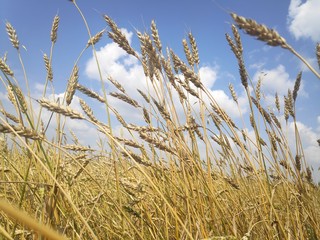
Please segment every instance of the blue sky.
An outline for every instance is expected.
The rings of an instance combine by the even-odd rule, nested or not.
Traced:
[[[134,33],[136,29],[142,32],[150,29],[151,20],[155,20],[163,45],[172,48],[178,55],[183,56],[182,39],[187,37],[187,33],[191,30],[197,41],[203,77],[218,99],[232,116],[234,108],[227,85],[231,82],[241,97],[243,90],[238,73],[237,63],[225,39],[225,33],[231,34],[231,20],[230,11],[265,24],[275,29],[319,71],[315,55],[315,46],[320,40],[319,16],[320,0],[293,0],[289,1],[269,0],[260,1],[252,0],[241,1],[229,0],[164,0],[160,1],[150,0],[116,0],[110,1],[96,0],[92,1],[78,0],[77,3],[83,12],[87,20],[93,34],[107,27],[101,15],[106,13],[126,32],[133,46],[138,49],[138,40]],[[52,20],[57,13],[60,17],[58,38],[53,55],[53,65],[55,94],[63,94],[74,62],[89,39],[81,17],[72,3],[66,0],[27,0],[1,0],[0,7],[0,57],[7,53],[7,62],[21,80],[22,87],[24,82],[17,56],[8,39],[5,29],[6,20],[16,29],[21,44],[25,46],[21,51],[26,66],[31,89],[35,96],[40,93],[46,74],[42,58],[44,52],[49,54],[51,44],[50,35]],[[241,32],[244,49],[245,63],[254,82],[263,73],[263,91],[268,105],[277,90],[280,97],[287,93],[287,88],[291,88],[299,71],[303,71],[302,89],[298,96],[297,115],[308,156],[315,166],[319,166],[320,154],[316,141],[320,136],[320,112],[319,101],[320,81],[295,57],[287,50],[269,47]],[[106,58],[102,62],[106,74],[114,74],[116,79],[128,88],[134,90],[139,85],[141,70],[141,66],[118,49],[106,36],[96,46],[97,52]],[[89,49],[79,62],[80,76],[79,82],[99,92],[100,83],[96,78],[96,69],[91,65],[92,54]],[[93,129],[79,124],[78,130],[85,129],[84,136]],[[119,103],[115,102],[128,116],[132,113]],[[2,87],[0,91],[0,99],[5,102],[5,92]],[[246,109],[245,103],[242,107]]]

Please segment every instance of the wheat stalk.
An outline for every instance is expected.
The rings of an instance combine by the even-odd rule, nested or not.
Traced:
[[[111,96],[123,101],[131,105],[136,108],[140,107],[140,106],[137,101],[134,100],[127,95],[125,94],[115,92],[111,92],[110,94]]]
[[[252,101],[255,105],[266,121],[271,125],[272,121],[271,122],[271,118],[269,114],[261,105],[258,100],[251,96],[251,99]]]
[[[48,78],[48,80],[52,82],[53,78],[53,74],[52,69],[48,56],[45,54],[44,53],[43,57],[45,64],[46,69]]]
[[[290,89],[288,89],[287,102],[288,112],[289,110],[290,115],[294,118],[295,116],[293,104],[293,98],[292,93]]]
[[[297,97],[301,82],[302,76],[302,72],[300,72],[297,76],[295,82],[292,96],[295,103]]]
[[[50,35],[52,43],[55,43],[57,39],[57,32],[59,24],[59,21],[60,19],[58,15],[56,15],[53,20],[51,31],[51,34]]]
[[[124,50],[129,54],[134,56],[138,58],[138,55],[130,45],[126,37],[121,31],[116,24],[109,16],[105,15],[104,14],[104,19],[107,23],[111,29],[111,33],[109,30],[108,35],[108,36]]]
[[[0,132],[5,133],[14,133],[20,136],[31,139],[36,140],[42,139],[43,137],[36,133],[34,130],[28,129],[21,125],[12,125],[7,123],[6,125],[0,124]]]
[[[273,46],[280,46],[284,48],[288,48],[288,45],[283,37],[281,37],[279,33],[273,29],[271,29],[262,24],[258,24],[255,20],[245,18],[234,13],[231,13],[231,16],[234,20],[239,28],[244,30],[249,35],[257,37],[257,39],[266,42],[268,45]]]
[[[241,38],[239,33],[236,27],[234,27],[236,26],[232,24],[232,30],[235,41],[237,46],[237,50],[238,50],[240,55],[242,55],[243,51],[243,48]]]
[[[9,22],[6,22],[6,27],[7,33],[12,44],[14,48],[17,48],[15,49],[19,50],[19,41],[15,30]]]
[[[137,90],[139,93],[144,99],[147,103],[150,103],[150,99],[142,90],[138,89]]]
[[[140,144],[135,141],[122,138],[118,137],[115,136],[114,139],[115,139],[120,142],[121,142],[125,145],[130,146],[136,148],[141,148],[144,146]]]
[[[230,82],[229,87],[229,89],[233,99],[236,103],[238,103],[238,99],[236,93],[232,84]]]
[[[199,65],[200,63],[199,55],[198,50],[197,44],[195,39],[191,32],[190,31],[188,35],[189,39],[189,40],[191,47],[192,56],[195,63],[195,64]]]
[[[73,69],[72,74],[68,82],[67,88],[66,91],[66,104],[69,105],[70,105],[71,102],[75,92],[78,81],[79,74],[78,76],[79,68],[75,65]]]
[[[17,85],[12,85],[12,89],[16,96],[18,100],[19,104],[20,107],[22,112],[25,113],[27,112],[28,108],[27,103],[25,99],[24,95],[20,88],[21,87],[15,86]]]
[[[61,146],[65,149],[75,151],[87,152],[88,151],[95,151],[89,147],[86,147],[78,145],[63,145],[65,146]]]
[[[90,45],[94,46],[97,42],[99,42],[103,35],[105,31],[106,30],[103,30],[99,32],[88,40],[86,47],[87,49]]]
[[[248,34],[252,36],[257,37],[257,39],[265,42],[269,45],[272,46],[280,46],[285,49],[287,49],[290,51],[300,59],[320,80],[320,74],[299,54],[288,44],[287,44],[286,40],[282,37],[280,35],[276,30],[272,29],[269,28],[262,24],[257,23],[255,20],[246,18],[238,15],[234,13],[231,13],[231,16],[234,20],[239,28],[242,29]]]
[[[0,70],[4,73],[8,75],[13,77],[14,75],[13,71],[10,69],[10,68],[2,58],[0,58]]]
[[[7,87],[8,97],[9,101],[16,107],[18,106],[17,103],[13,89],[12,85],[8,85]]]
[[[170,115],[166,108],[164,104],[161,104],[157,102],[153,97],[152,99],[153,101],[159,111],[161,115],[164,119],[169,121],[171,120]]]
[[[108,79],[115,87],[123,93],[125,93],[125,90],[119,82],[114,79],[110,76],[109,75]]]
[[[194,61],[193,56],[190,50],[186,39],[184,39],[182,40],[183,46],[183,47],[185,54],[186,57],[189,65],[192,66],[194,65]]]
[[[281,129],[281,125],[278,119],[273,112],[270,112],[270,115],[273,121],[279,129]]]
[[[76,86],[76,90],[77,89],[86,95],[97,100],[102,103],[106,103],[105,102],[104,98],[95,92],[78,83]]]
[[[67,116],[71,118],[72,119],[85,119],[82,114],[74,110],[67,106],[61,106],[58,104],[47,99],[43,98],[37,101],[41,106],[51,111],[56,112],[65,116]]]
[[[0,109],[0,112],[6,117],[16,123],[20,123],[20,120],[13,115],[7,112],[3,109]]]
[[[157,48],[160,53],[162,49],[162,46],[159,35],[158,30],[156,26],[156,24],[154,20],[152,20],[151,25],[151,27],[152,37]]]

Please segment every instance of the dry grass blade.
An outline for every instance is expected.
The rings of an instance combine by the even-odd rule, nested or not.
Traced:
[[[66,101],[67,105],[70,105],[71,102],[75,92],[78,81],[79,74],[78,76],[78,74],[79,70],[77,66],[74,66],[71,77],[70,78],[68,82],[68,84],[66,92]]]
[[[64,240],[68,239],[66,237],[59,234],[47,226],[43,224],[38,222],[32,218],[26,213],[11,206],[6,202],[2,200],[0,202],[0,210],[12,218],[20,222],[24,225],[36,231],[42,236],[48,239],[57,240]]]
[[[44,98],[36,101],[43,107],[49,110],[69,117],[72,119],[84,119],[84,118],[81,113],[78,112],[74,110],[67,106],[65,107],[58,104],[54,102],[52,102],[47,99]]]
[[[0,70],[4,73],[10,76],[14,76],[14,74],[12,70],[10,68],[2,58],[0,58]]]
[[[55,43],[57,39],[57,32],[59,24],[59,21],[60,19],[58,15],[57,14],[54,18],[52,25],[51,32],[50,36],[51,38],[52,43]]]
[[[265,25],[259,24],[254,20],[245,18],[234,13],[231,13],[231,15],[234,20],[239,28],[242,29],[248,34],[252,36],[257,37],[257,39],[266,42],[268,45],[273,46],[280,46],[284,48],[290,48],[287,44],[285,39],[279,35],[279,33],[273,29],[267,28]]]
[[[9,22],[7,22],[6,25],[6,29],[10,40],[14,48],[19,49],[19,41],[15,30]]]

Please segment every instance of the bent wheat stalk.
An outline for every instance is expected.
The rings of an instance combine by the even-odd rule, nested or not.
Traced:
[[[268,45],[273,46],[281,46],[281,47],[289,50],[290,51],[300,59],[320,80],[320,75],[306,60],[289,45],[286,41],[276,30],[268,28],[268,27],[262,24],[257,23],[255,20],[246,18],[238,15],[234,13],[231,13],[231,16],[234,20],[239,28],[242,29],[248,34],[252,36],[257,37],[257,39],[266,42]]]

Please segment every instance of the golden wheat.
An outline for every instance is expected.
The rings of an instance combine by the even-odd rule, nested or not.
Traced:
[[[54,18],[52,25],[51,32],[50,36],[51,38],[52,43],[56,43],[57,39],[57,33],[59,25],[59,23],[60,19],[58,15],[57,14]]]

